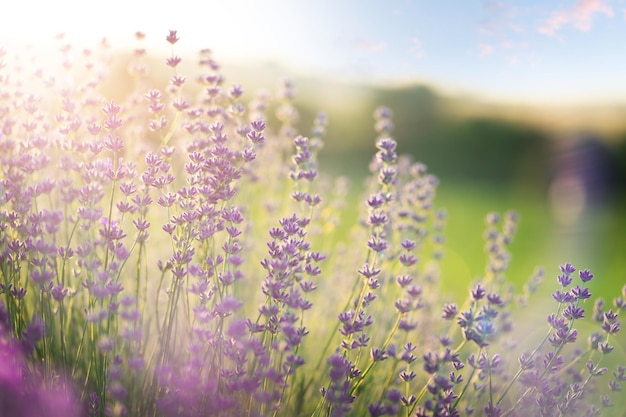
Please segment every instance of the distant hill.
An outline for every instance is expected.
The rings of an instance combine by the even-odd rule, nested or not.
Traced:
[[[620,184],[626,184],[626,100],[624,106],[550,106],[489,102],[477,96],[463,95],[453,96],[445,94],[428,85],[367,85],[338,81],[317,76],[303,76],[274,64],[228,63],[221,68],[226,84],[241,84],[244,89],[243,101],[249,101],[261,89],[274,96],[284,78],[290,78],[296,86],[295,103],[300,114],[298,129],[304,136],[310,133],[314,118],[319,111],[327,112],[329,121],[325,144],[320,156],[324,169],[340,174],[360,177],[367,173],[367,162],[375,151],[374,146],[373,111],[381,104],[392,109],[396,128],[392,133],[399,143],[399,150],[423,162],[440,177],[450,180],[467,180],[498,184],[524,181],[536,187],[544,187],[550,178],[554,153],[563,148],[558,143],[571,140],[581,132],[588,132],[597,138],[610,157]],[[121,94],[130,83],[127,59],[117,58],[111,76],[111,88]],[[194,60],[185,58],[178,70],[192,81],[198,72]],[[168,68],[155,59],[150,64],[152,77],[163,77],[163,85],[167,84]]]

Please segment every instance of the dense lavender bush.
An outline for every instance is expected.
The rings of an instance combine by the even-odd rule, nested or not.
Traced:
[[[486,269],[469,290],[465,304],[454,304],[439,290],[446,213],[434,205],[438,181],[422,164],[396,154],[391,111],[382,107],[375,112],[376,148],[363,204],[363,216],[346,243],[336,236],[347,194],[346,179],[330,179],[318,173],[317,156],[328,121],[321,113],[306,137],[297,133],[293,86],[287,81],[274,100],[262,93],[244,104],[241,85],[227,85],[208,49],[200,52],[197,79],[191,84],[180,71],[181,58],[173,53],[164,63],[172,69],[168,85],[156,85],[149,73],[145,50],[137,48],[129,68],[136,83],[124,103],[107,99],[102,89],[111,55],[105,46],[73,56],[72,47],[59,37],[63,60],[60,68],[24,68],[5,50],[0,79],[0,416],[62,415],[67,416],[341,416],[345,415],[458,416],[596,416],[607,410],[626,377],[626,369],[609,360],[626,298],[626,287],[610,308],[601,300],[592,301],[588,284],[594,274],[566,263],[559,268],[548,321],[531,325],[545,329],[543,340],[524,339],[519,328],[525,326],[523,310],[544,276],[538,269],[520,294],[507,283],[508,249],[519,221],[515,213],[487,215],[485,237]],[[178,34],[171,30],[166,38],[174,52]]]

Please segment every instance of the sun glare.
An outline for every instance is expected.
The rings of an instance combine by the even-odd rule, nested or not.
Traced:
[[[264,18],[264,8],[256,2],[223,2],[211,1],[200,4],[181,0],[170,10],[155,8],[148,2],[112,0],[105,3],[98,2],[97,8],[92,1],[62,0],[51,2],[42,1],[30,2],[13,2],[7,15],[13,17],[4,20],[0,33],[0,43],[14,45],[48,46],[54,43],[55,36],[62,32],[75,47],[90,47],[106,36],[107,41],[115,46],[131,43],[135,32],[140,31],[146,34],[145,42],[149,45],[161,45],[163,36],[167,29],[177,29],[186,40],[179,47],[194,50],[207,47],[218,51],[225,59],[245,59],[272,56],[280,48],[270,42],[279,34],[280,27],[266,24],[268,20]],[[279,21],[287,21],[286,17],[274,12],[273,19]]]

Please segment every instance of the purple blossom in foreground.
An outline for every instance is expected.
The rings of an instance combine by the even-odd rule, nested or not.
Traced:
[[[53,387],[47,387],[40,382],[36,372],[29,368],[26,363],[26,358],[18,342],[10,336],[3,325],[0,325],[0,416],[33,417],[39,415],[44,415],[64,417],[81,416],[82,412],[76,401],[75,395],[64,382],[58,381]]]

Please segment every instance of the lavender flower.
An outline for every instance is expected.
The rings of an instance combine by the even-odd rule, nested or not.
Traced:
[[[142,415],[184,416],[393,415],[443,416],[594,415],[621,406],[625,368],[620,365],[621,312],[626,306],[626,288],[609,303],[597,299],[590,310],[592,272],[564,263],[557,271],[557,287],[543,304],[537,288],[545,272],[537,268],[520,294],[508,281],[509,249],[520,220],[516,212],[490,213],[485,218],[485,268],[461,301],[443,293],[450,276],[445,264],[447,212],[436,206],[439,181],[424,164],[398,152],[391,109],[382,106],[373,113],[376,138],[360,215],[352,217],[350,185],[346,179],[329,180],[317,158],[334,123],[323,111],[316,115],[306,136],[301,134],[295,84],[285,79],[275,97],[266,92],[252,93],[227,79],[210,50],[199,50],[195,82],[182,73],[191,61],[179,51],[179,31],[169,30],[160,40],[171,52],[160,64],[169,74],[159,86],[148,70],[150,60],[143,33],[136,33],[128,68],[133,80],[124,98],[106,98],[111,52],[107,43],[79,51],[58,35],[61,68],[42,67],[26,74],[20,62],[35,62],[0,51],[0,414],[28,417],[44,413],[67,416]],[[550,306],[546,321],[532,322],[526,332],[526,306]],[[353,232],[344,236],[347,217],[359,218]],[[545,336],[536,338],[534,329],[545,327]]]

